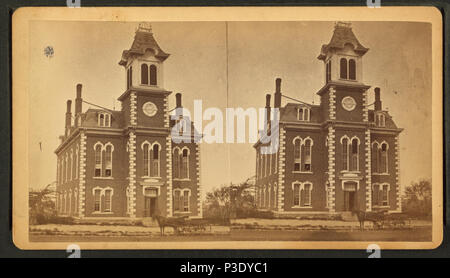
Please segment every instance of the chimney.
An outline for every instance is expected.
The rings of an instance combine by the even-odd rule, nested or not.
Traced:
[[[271,109],[270,104],[271,98],[271,94],[266,94],[266,106],[267,122],[267,126],[268,130],[267,134],[270,135],[271,119]]]
[[[277,78],[276,81],[276,90],[274,96],[274,107],[276,108],[280,108],[281,106],[281,78]]]
[[[176,96],[176,115],[178,116],[182,116],[183,107],[182,106],[182,94],[180,93],[178,93],[174,96]]]
[[[77,84],[76,89],[75,109],[75,116],[76,116],[82,113],[82,84]]]
[[[382,104],[380,96],[380,89],[381,88],[377,87],[375,89],[375,101],[374,105],[375,107],[375,111],[381,111],[382,109]]]
[[[67,102],[67,108],[65,120],[66,134],[66,136],[68,136],[68,132],[71,127],[71,116],[72,118],[71,107],[72,102],[73,101],[69,100]]]

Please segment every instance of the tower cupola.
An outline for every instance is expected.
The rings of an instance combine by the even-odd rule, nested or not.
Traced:
[[[325,82],[327,83],[331,81],[346,82],[358,82],[362,83],[362,57],[369,49],[363,46],[358,40],[352,30],[351,23],[349,22],[336,22],[335,25],[332,37],[329,43],[322,45],[321,52],[317,58],[325,63]]]
[[[154,36],[151,24],[146,22],[144,23],[140,23],[135,34],[134,40],[129,50],[124,50],[119,65],[120,65],[125,67],[127,76],[127,90],[131,87],[146,89],[159,89],[163,88],[163,62],[168,58],[170,54],[164,52],[158,44]]]

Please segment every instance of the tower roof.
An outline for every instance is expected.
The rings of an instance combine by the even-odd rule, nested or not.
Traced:
[[[137,56],[143,55],[148,48],[154,51],[156,57],[162,61],[168,58],[170,54],[164,52],[160,47],[154,38],[151,26],[149,23],[140,23],[135,35],[134,40],[129,50],[123,50],[122,57],[119,63],[119,65],[125,66],[130,58]]]
[[[351,23],[347,22],[336,22],[334,30],[333,35],[329,43],[322,45],[321,52],[317,58],[323,61],[326,57],[326,54],[329,50],[334,49],[343,49],[346,44],[352,44],[355,52],[359,53],[362,55],[366,53],[369,49],[364,47],[358,40],[354,34],[352,30]]]

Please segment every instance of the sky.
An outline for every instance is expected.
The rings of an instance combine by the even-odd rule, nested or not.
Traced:
[[[183,93],[183,106],[192,112],[194,99],[202,99],[203,108],[216,107],[224,111],[226,107],[234,108],[265,107],[265,94],[274,92],[276,77],[282,78],[282,91],[285,95],[311,103],[320,104],[319,97],[315,94],[324,84],[324,66],[317,58],[322,44],[328,43],[332,35],[334,22],[152,22],[154,36],[162,49],[171,55],[164,63],[164,88],[174,93],[169,97],[169,108],[175,108],[175,93]],[[66,100],[75,98],[76,84],[83,83],[83,100],[109,108],[120,109],[120,102],[116,100],[125,90],[126,74],[123,67],[118,65],[122,51],[130,48],[138,22],[91,22],[35,21],[30,24],[30,42],[29,95],[30,101],[29,138],[30,188],[41,188],[56,179],[56,156],[54,152],[59,143],[58,136],[64,133]],[[370,49],[363,58],[363,82],[372,87],[369,91],[369,103],[373,102],[373,88],[380,87],[383,107],[388,110],[398,127],[405,128],[400,136],[401,182],[403,187],[422,178],[431,179],[431,25],[426,23],[390,22],[352,22],[353,31],[362,45]],[[203,187],[206,191],[231,182],[241,182],[255,174],[255,152],[251,143],[205,144],[201,145],[201,175]],[[53,47],[54,55],[50,58],[44,55],[44,50],[48,45]],[[90,105],[83,104],[84,112]],[[208,121],[203,121],[204,128]]]

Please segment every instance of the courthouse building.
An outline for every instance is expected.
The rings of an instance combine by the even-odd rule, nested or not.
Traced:
[[[263,145],[260,140],[254,145],[256,152],[256,200],[259,208],[273,211],[278,214],[337,213],[356,210],[366,211],[385,210],[393,212],[401,210],[399,170],[399,135],[402,129],[398,128],[388,111],[383,110],[380,88],[373,88],[363,83],[363,57],[369,49],[360,43],[353,32],[350,23],[337,22],[330,42],[321,47],[318,59],[324,63],[324,86],[316,92],[320,97],[320,105],[314,105],[299,101],[281,106],[281,80],[277,78],[274,96],[274,107],[279,109],[279,124],[271,128],[279,133],[279,148],[273,154],[261,152]],[[375,94],[375,100],[373,104],[368,103],[369,94]],[[270,95],[266,95],[266,107],[270,108]],[[295,92],[288,95],[295,99]]]
[[[124,68],[124,80],[127,89],[117,98],[121,103],[121,111],[112,110],[98,106],[83,111],[82,84],[77,85],[75,102],[73,115],[71,99],[67,101],[67,111],[65,117],[65,134],[60,136],[61,142],[55,151],[57,158],[57,206],[58,214],[84,218],[136,218],[149,217],[156,213],[166,216],[181,215],[192,217],[202,217],[202,210],[200,196],[200,148],[194,130],[186,136],[186,125],[191,126],[190,121],[178,112],[175,120],[170,119],[168,101],[171,92],[164,89],[163,66],[169,55],[162,50],[155,39],[150,24],[140,24],[130,49],[123,51],[119,65]],[[181,137],[192,137],[190,142],[174,143],[173,136]],[[176,108],[182,108],[181,94],[176,94]],[[181,132],[172,136],[171,130],[175,124]]]

